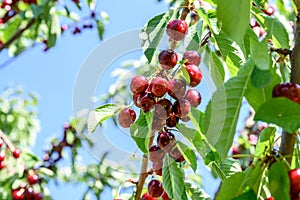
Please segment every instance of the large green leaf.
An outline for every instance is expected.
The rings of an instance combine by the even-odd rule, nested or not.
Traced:
[[[269,179],[269,186],[268,188],[270,189],[272,196],[276,197],[276,200],[285,200],[290,199],[289,193],[290,187],[290,183],[287,170],[285,164],[281,162],[276,162],[271,166],[268,177]]]
[[[255,66],[255,67],[251,75],[251,81],[254,87],[259,88],[263,88],[269,85],[272,81],[272,75],[271,71],[265,70],[261,70]]]
[[[113,116],[123,108],[125,107],[123,105],[113,104],[105,104],[103,105],[102,105],[97,108],[89,113],[89,116],[87,121],[88,125],[88,130],[90,133],[94,132],[98,124],[102,123],[104,121]]]
[[[183,156],[185,160],[190,166],[193,169],[194,173],[197,169],[197,158],[195,152],[189,147],[183,143],[179,141],[177,141],[177,147]]]
[[[291,133],[292,133],[297,130],[300,126],[300,106],[296,103],[286,98],[279,97],[281,98],[275,98],[268,101],[261,105],[259,109],[257,111],[254,119],[257,120],[275,124],[281,127],[285,130]]]
[[[219,57],[215,52],[211,51],[211,50],[207,45],[206,50],[204,56],[204,62],[207,66],[209,68],[210,74],[214,82],[217,87],[223,84],[224,83],[225,73],[223,63],[221,59]]]
[[[182,124],[178,124],[177,127],[180,133],[192,144],[195,149],[199,152],[201,151],[201,148],[203,143],[201,137],[201,136],[197,130],[190,128],[189,128],[185,125],[181,123]]]
[[[148,144],[149,138],[151,134],[151,130],[153,117],[153,113],[151,112],[144,113],[142,110],[138,119],[135,123],[130,126],[130,132],[133,139],[136,143],[140,150],[145,153],[148,153]]]
[[[182,195],[185,189],[184,185],[184,181],[185,177],[184,176],[184,172],[182,168],[178,166],[174,159],[173,159],[168,155],[166,155],[164,159],[164,165],[162,173],[163,183],[163,187],[164,189],[167,193],[170,198],[176,200],[181,200]]]
[[[240,187],[242,187],[245,176],[245,173],[241,172],[238,172],[230,177],[224,181],[222,185],[219,193],[216,199],[217,200],[231,200],[239,195],[243,192],[243,188]]]
[[[162,37],[165,32],[165,29],[169,20],[175,11],[171,10],[170,11],[156,16],[149,20],[141,31],[140,36],[141,41],[142,45],[142,48],[146,57],[147,57],[149,63],[151,63],[153,57],[155,53],[160,41]]]
[[[245,61],[245,56],[239,45],[231,39],[222,31],[218,34],[219,35],[215,34],[215,38],[218,46],[222,54],[222,56],[225,61],[230,72],[231,76],[236,76],[238,72],[238,68],[244,64],[245,64],[246,60]]]
[[[272,91],[274,86],[281,82],[281,80],[274,70],[271,70],[272,78],[272,79],[271,83],[267,85],[268,86],[262,88],[258,88],[253,85],[252,81],[249,82],[247,86],[247,90],[246,91],[245,96],[250,105],[252,106],[255,111],[257,111],[260,106],[267,101],[271,99],[272,99]]]
[[[184,39],[184,45],[186,49],[186,51],[193,50],[200,50],[201,36],[202,34],[203,20],[199,20],[197,23],[189,27],[188,33]]]
[[[236,173],[242,171],[239,160],[231,158],[229,158],[225,159],[220,165],[220,168],[227,177],[231,176]]]
[[[270,58],[269,53],[268,44],[266,39],[260,42],[258,40],[250,38],[250,48],[251,56],[257,68],[261,70],[268,70],[270,67]]]
[[[255,194],[253,190],[250,190],[233,199],[231,200],[255,200],[257,199],[257,195]]]
[[[225,83],[224,87],[220,87],[213,95],[211,100],[207,107],[204,120],[204,128],[203,132],[206,133],[206,137],[209,143],[214,145],[222,160],[226,157],[228,152],[231,147],[235,133],[236,133],[236,127],[243,98],[245,94],[247,86],[250,80],[250,75],[253,69],[253,62],[250,60],[247,64],[240,69],[238,76],[232,78],[227,82]]]
[[[191,197],[192,200],[211,200],[211,199],[202,189],[195,186],[190,183],[186,182],[185,185],[186,191],[189,197]]]
[[[250,15],[251,1],[249,0],[217,0],[217,17],[218,19],[221,23],[222,29],[226,34],[230,36],[230,38],[237,42],[239,44],[241,44],[247,29],[250,19]]]

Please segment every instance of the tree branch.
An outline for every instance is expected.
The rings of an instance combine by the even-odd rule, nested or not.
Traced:
[[[8,47],[17,39],[28,29],[35,23],[35,18],[31,18],[33,19],[30,19],[24,28],[18,30],[7,42],[0,46],[0,52],[4,49]]]
[[[15,147],[11,142],[8,137],[4,134],[2,130],[0,130],[0,139],[2,139],[12,153],[13,152],[15,151]]]

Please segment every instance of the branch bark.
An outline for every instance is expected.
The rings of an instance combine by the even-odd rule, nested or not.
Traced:
[[[295,3],[297,7],[297,18],[295,36],[295,42],[294,47],[291,54],[291,72],[290,81],[293,83],[300,84],[300,33],[300,15],[299,17],[300,9],[300,0],[294,0]],[[283,130],[282,135],[280,149],[280,153],[285,156],[288,163],[291,163],[295,144],[297,136],[297,134],[295,133],[289,133]]]
[[[29,20],[25,27],[18,30],[7,42],[0,46],[0,52],[4,49],[8,47],[17,39],[28,29],[35,23],[35,18],[33,18]]]

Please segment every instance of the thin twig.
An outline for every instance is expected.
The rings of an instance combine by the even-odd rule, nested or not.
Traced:
[[[11,142],[8,137],[4,134],[2,130],[0,130],[0,137],[4,142],[11,152],[14,152],[15,151],[15,147]]]

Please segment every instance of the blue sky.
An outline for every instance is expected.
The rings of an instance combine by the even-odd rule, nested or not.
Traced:
[[[75,81],[81,65],[87,57],[100,43],[95,29],[86,31],[74,37],[71,33],[64,34],[57,42],[56,46],[48,52],[44,53],[41,46],[29,51],[17,59],[12,63],[0,71],[0,84],[2,88],[9,85],[19,84],[23,86],[26,91],[33,91],[39,94],[39,108],[41,124],[41,132],[38,136],[34,150],[41,157],[43,148],[50,136],[54,134],[61,135],[63,123],[68,121],[72,116],[72,98]],[[168,10],[168,6],[162,3],[158,3],[154,0],[131,0],[123,1],[112,0],[108,1],[99,1],[99,8],[109,14],[110,22],[105,29],[104,39],[107,39],[121,32],[127,31],[136,28],[140,28],[152,17]],[[60,187],[56,187],[52,184],[50,188],[54,199],[57,200],[63,200],[68,199],[79,200],[85,189],[80,185],[64,185]],[[0,54],[0,62],[8,58]],[[109,199],[107,196],[103,199]],[[87,153],[83,154],[88,157]]]

